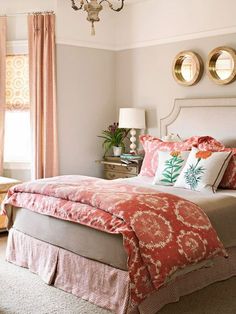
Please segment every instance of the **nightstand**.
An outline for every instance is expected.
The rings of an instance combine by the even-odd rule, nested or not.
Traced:
[[[4,177],[0,177],[0,204],[2,203],[9,189],[13,186],[20,183],[20,181],[13,179]],[[6,231],[7,223],[7,217],[5,216],[0,216],[0,232]]]
[[[139,161],[136,165],[136,163],[132,163],[128,165],[122,163],[119,157],[105,157],[103,160],[99,161],[104,167],[104,171],[103,175],[105,179],[111,180],[121,178],[128,178],[137,176],[139,174],[142,162],[143,161]]]

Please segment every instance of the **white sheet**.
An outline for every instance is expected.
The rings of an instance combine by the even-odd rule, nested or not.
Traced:
[[[127,183],[153,188],[159,191],[176,195],[182,197],[186,196],[187,199],[189,195],[191,198],[196,196],[197,198],[202,197],[207,198],[212,197],[216,197],[216,198],[220,195],[227,195],[231,196],[236,197],[236,190],[219,189],[215,192],[217,193],[212,193],[212,191],[206,191],[202,192],[189,190],[188,189],[178,188],[172,186],[168,186],[156,185],[152,184],[154,177],[142,176],[138,176],[134,177],[125,179],[117,179],[119,180],[123,180]]]

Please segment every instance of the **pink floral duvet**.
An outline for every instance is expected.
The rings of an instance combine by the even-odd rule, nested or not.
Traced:
[[[62,176],[53,178],[45,179],[19,185],[12,188],[9,192],[5,203],[19,207],[23,207],[39,213],[70,221],[77,222],[108,233],[119,233],[123,235],[125,249],[128,255],[128,266],[131,284],[130,290],[132,306],[136,306],[152,292],[159,289],[175,271],[188,265],[219,255],[226,256],[224,248],[204,211],[196,205],[186,200],[170,194],[158,192],[153,189],[149,189],[122,183],[80,176]]]

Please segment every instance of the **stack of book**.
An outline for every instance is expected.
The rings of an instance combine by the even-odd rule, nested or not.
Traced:
[[[120,157],[121,162],[127,164],[137,163],[137,164],[141,162],[143,160],[143,156],[141,155],[124,154],[123,154]]]

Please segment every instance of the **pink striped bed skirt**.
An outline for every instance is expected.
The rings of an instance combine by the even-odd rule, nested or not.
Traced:
[[[27,268],[34,273],[38,274],[46,283],[54,286],[115,313],[120,314],[130,313],[153,314],[157,313],[163,306],[169,303],[178,301],[180,297],[186,295],[203,288],[215,282],[227,279],[236,275],[236,248],[232,248],[228,250],[229,255],[228,259],[218,257],[214,259],[214,265],[209,268],[202,268],[180,277],[178,277],[173,281],[153,294],[147,299],[137,308],[131,311],[129,304],[129,273],[98,262],[84,258],[73,253],[41,241],[24,234],[12,228],[9,233],[6,255],[6,260],[19,266]]]

